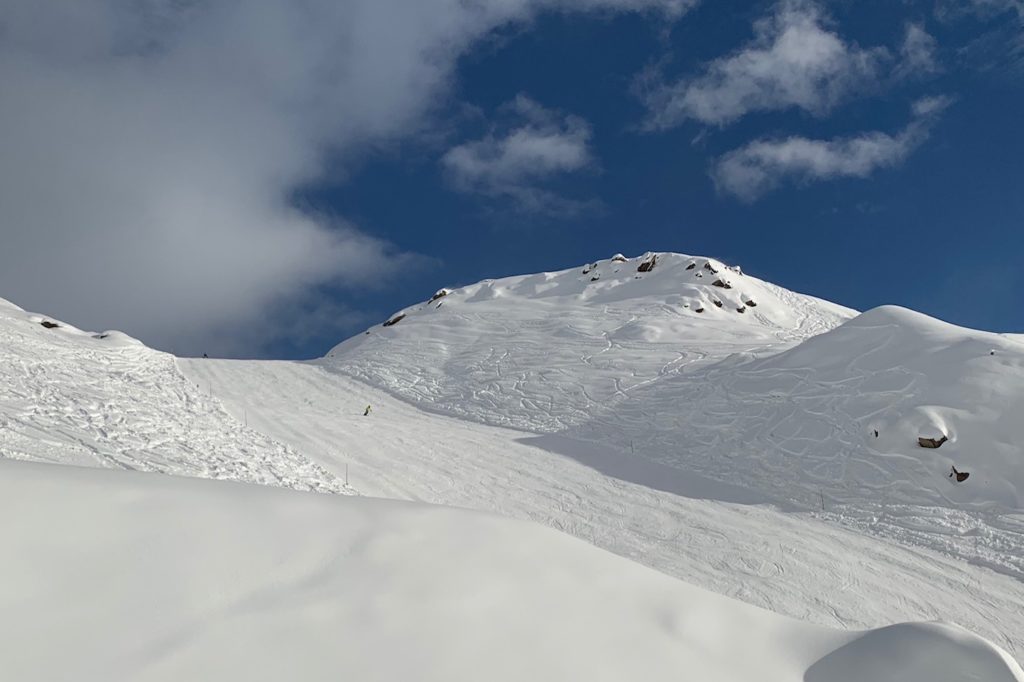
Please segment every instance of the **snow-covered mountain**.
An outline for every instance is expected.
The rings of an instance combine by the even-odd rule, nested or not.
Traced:
[[[327,492],[348,492],[485,510],[550,526],[695,585],[820,626],[865,630],[901,621],[956,621],[1018,656],[1024,654],[1024,467],[1018,445],[1024,438],[1024,346],[1019,337],[962,329],[891,306],[861,313],[779,288],[714,259],[651,252],[636,258],[617,257],[568,270],[495,280],[440,292],[335,347],[326,358],[308,363],[174,359],[115,332],[92,335],[0,301],[0,454],[9,458],[228,479]],[[870,658],[884,662],[871,679],[922,679],[919,667],[901,670],[875,647],[852,641],[840,664],[814,668],[825,649],[781,649],[801,664],[774,678],[844,682]],[[917,648],[944,667],[945,651],[990,651],[941,626],[913,626],[856,640]],[[283,517],[317,528],[345,510],[306,512],[266,502]],[[989,680],[1019,674],[979,662],[970,672]],[[672,646],[694,646],[695,629],[672,629]],[[284,524],[268,523],[269,544],[286,546]],[[157,494],[126,479],[108,479],[136,495]],[[145,519],[162,528],[177,511],[170,507]],[[29,487],[40,485],[44,469],[28,468]],[[648,629],[647,613],[623,621]],[[947,476],[954,467],[971,475],[961,483]],[[356,622],[330,606],[332,622]],[[351,571],[361,574],[363,557],[351,555]],[[707,679],[729,679],[727,664]],[[195,583],[201,592],[222,589],[214,583]],[[366,534],[389,532],[369,523]],[[396,548],[400,562],[416,563]]]
[[[898,502],[1020,509],[1024,504],[1024,347],[1018,338],[959,328],[900,308],[883,307],[864,314],[782,289],[712,259],[651,252],[635,259],[616,257],[577,269],[495,280],[437,293],[429,302],[397,312],[388,322],[344,342],[327,354],[326,365],[426,408],[484,422],[604,443],[716,479],[758,490],[779,501],[805,506],[847,501]],[[974,476],[962,486],[948,476],[954,466]],[[939,449],[922,448],[919,438],[943,439]]]
[[[621,256],[563,271],[491,280],[458,289],[443,289],[423,303],[401,310],[383,323],[338,345],[326,357],[336,368],[426,407],[498,425],[555,433],[589,420],[595,410],[624,399],[652,382],[729,355],[799,341],[832,328],[855,315],[855,311],[772,285],[715,260],[670,253],[649,253],[633,259]]]

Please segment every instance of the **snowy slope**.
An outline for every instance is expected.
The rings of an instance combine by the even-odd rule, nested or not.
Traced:
[[[239,418],[246,409],[250,425],[288,444],[339,476],[350,475],[352,486],[364,494],[492,511],[513,518],[536,521],[700,587],[811,623],[853,629],[872,628],[907,620],[953,621],[992,641],[1021,659],[1024,655],[1024,572],[1015,572],[1024,556],[1021,532],[995,528],[993,518],[949,517],[953,510],[867,509],[854,518],[848,507],[840,520],[835,511],[783,512],[767,503],[765,496],[603,445],[555,435],[537,435],[427,412],[337,372],[321,363],[180,360],[184,372],[213,389]],[[366,403],[374,406],[370,417],[362,416]],[[849,529],[851,519],[867,524]]]
[[[121,472],[0,461],[0,492],[7,513],[20,521],[0,525],[0,541],[7,550],[0,569],[0,659],[9,679],[256,680],[633,680],[694,680],[789,682],[931,682],[942,679],[1020,682],[1024,671],[1000,649],[952,625],[905,624],[868,632],[843,632],[806,625],[689,586],[542,527],[465,511]]]
[[[50,318],[31,314],[0,298],[0,456],[8,458],[129,469],[253,482],[312,490],[341,492],[344,484],[294,451],[233,419],[208,390],[189,381],[178,371],[175,357],[152,350],[120,332],[90,334]]]
[[[858,316],[852,311],[775,287],[710,259],[674,254],[648,254],[636,259],[612,259],[572,270],[487,281],[457,290],[442,290],[431,302],[399,312],[389,321],[339,345],[323,361],[326,367],[370,383],[422,407],[483,422],[604,443],[721,481],[737,483],[783,502],[808,507],[828,502],[909,503],[976,509],[1024,507],[1024,345],[1017,337],[957,328],[909,311],[886,307]],[[973,474],[962,486],[948,478],[952,465]],[[919,437],[950,439],[935,451],[919,446]]]
[[[576,431],[577,436],[635,447],[659,461],[727,479],[785,498],[815,503],[820,492],[830,501],[924,504],[971,509],[1022,509],[1024,494],[1024,344],[1006,336],[956,327],[902,308],[882,306],[784,352],[759,359],[739,357],[683,376],[669,377],[634,394],[633,400],[595,414],[592,422]],[[920,446],[919,437],[949,439],[936,450]],[[952,466],[972,474],[962,485],[948,477]]]
[[[707,259],[662,253],[652,272],[636,272],[647,258],[474,285],[404,311],[405,318],[343,343],[324,360],[311,363],[177,360],[114,333],[102,339],[64,326],[49,329],[13,305],[0,305],[0,453],[7,457],[232,479],[319,490],[343,490],[348,474],[357,492],[497,511],[511,517],[538,521],[700,586],[813,623],[852,628],[876,627],[903,620],[950,619],[1024,656],[1024,518],[1017,500],[1019,464],[1013,457],[1014,419],[999,416],[1019,405],[1018,339],[957,329],[893,310],[856,313],[741,275]],[[940,449],[923,452],[915,442],[919,430],[942,427],[952,439]],[[956,487],[944,477],[950,462],[973,472],[967,486]],[[706,283],[726,275],[730,290]]]
[[[648,254],[633,259],[615,258],[568,270],[492,280],[453,290],[441,290],[431,300],[396,313],[389,320],[338,345],[326,358],[335,368],[423,406],[488,423],[554,433],[587,421],[595,409],[621,400],[650,383],[729,354],[801,340],[831,328],[855,315],[854,311],[776,287],[713,259],[670,253]]]

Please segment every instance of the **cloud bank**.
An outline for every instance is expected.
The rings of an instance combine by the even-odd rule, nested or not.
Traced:
[[[757,140],[725,155],[714,164],[711,173],[717,189],[722,193],[734,196],[745,202],[752,202],[787,182],[807,183],[838,178],[866,178],[879,169],[896,166],[904,161],[911,152],[926,140],[936,119],[951,101],[944,97],[932,97],[917,101],[913,107],[913,119],[904,130],[895,135],[878,132],[869,132],[857,136],[828,140],[819,140],[796,136],[780,139]]]
[[[677,17],[693,3],[687,0],[346,0],[144,0],[76,0],[72,2],[5,1],[0,7],[0,214],[0,296],[95,329],[119,326],[151,343],[180,352],[218,351],[252,353],[277,324],[272,311],[307,309],[318,288],[366,287],[412,258],[394,246],[367,235],[351,224],[298,210],[290,199],[298,188],[321,177],[328,159],[343,170],[377,147],[422,130],[450,82],[456,59],[499,25],[528,20],[536,11],[657,10]]]

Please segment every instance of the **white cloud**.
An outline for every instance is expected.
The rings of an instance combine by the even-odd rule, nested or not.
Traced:
[[[441,160],[452,186],[459,191],[512,200],[524,211],[564,213],[579,210],[585,205],[562,197],[543,188],[541,184],[552,177],[592,167],[594,163],[590,150],[591,128],[584,119],[545,108],[524,95],[520,95],[504,107],[504,114],[512,116],[514,122],[500,130],[493,130],[482,139],[464,143],[450,149]]]
[[[878,132],[870,132],[858,136],[828,140],[817,140],[795,136],[783,139],[759,140],[724,155],[713,166],[711,175],[719,191],[736,197],[745,202],[751,202],[786,182],[805,183],[843,177],[852,178],[866,178],[879,169],[898,165],[917,147],[927,139],[932,125],[951,100],[944,97],[932,97],[916,101],[913,107],[914,118],[904,130],[895,135]]]
[[[896,76],[902,78],[911,78],[930,75],[941,71],[937,56],[938,43],[921,25],[911,23],[906,26],[904,40],[901,47],[901,60],[895,71]]]
[[[845,41],[831,28],[822,8],[810,0],[782,0],[771,15],[754,23],[754,40],[739,51],[708,63],[702,75],[655,88],[645,96],[649,110],[648,127],[654,129],[670,128],[688,119],[716,125],[727,125],[750,112],[799,108],[816,115],[824,114],[855,92],[876,87],[884,67],[891,59],[889,50],[879,47],[864,49],[853,43]]]
[[[308,302],[309,292],[320,286],[364,287],[408,261],[408,256],[348,224],[299,211],[290,202],[296,189],[322,175],[328,153],[335,167],[422,128],[449,85],[457,58],[499,25],[528,20],[537,10],[660,10],[678,16],[692,0],[314,0],[139,0],[76,0],[72,2],[5,0],[0,6],[0,290],[2,296],[87,327],[120,327],[164,348],[199,352],[225,331],[256,340],[267,335],[275,320],[265,320],[265,311]]]

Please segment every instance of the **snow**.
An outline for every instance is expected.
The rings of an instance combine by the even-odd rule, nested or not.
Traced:
[[[340,370],[425,407],[492,424],[545,432],[559,432],[588,420],[596,408],[624,398],[661,377],[737,352],[799,340],[832,328],[856,312],[807,296],[798,295],[729,268],[718,260],[662,253],[652,271],[639,274],[638,267],[654,253],[620,262],[609,260],[564,271],[490,280],[451,291],[439,301],[410,307],[389,317],[405,316],[391,327],[377,326],[340,344],[327,355]],[[730,283],[731,290],[712,286],[718,280]]]
[[[986,680],[1013,679],[1019,669],[999,651],[1024,656],[1024,521],[1021,455],[1023,337],[965,330],[891,306],[862,314],[755,279],[714,259],[652,252],[636,258],[446,289],[430,302],[408,308],[310,363],[173,359],[119,333],[90,334],[0,302],[0,454],[5,458],[220,479],[323,492],[358,493],[421,503],[409,506],[158,477],[3,462],[4,480],[54,511],[50,541],[68,543],[77,558],[47,562],[54,584],[67,581],[66,603],[73,601],[80,556],[97,563],[85,574],[108,602],[122,604],[153,592],[152,610],[180,614],[180,621],[150,618],[137,630],[146,647],[102,663],[109,677],[191,678],[201,671],[251,670],[229,656],[221,669],[213,653],[292,646],[278,661],[302,650],[310,679],[340,665],[323,632],[349,632],[359,651],[341,646],[357,679],[427,679],[425,669],[469,676],[448,654],[453,641],[482,641],[476,672],[489,679],[520,678],[656,679],[667,670],[701,671],[694,679],[792,679],[844,682],[861,669],[876,679],[943,680],[943,671]],[[397,561],[382,571],[396,582],[421,581],[383,604],[360,602],[336,576],[370,574],[362,541],[379,536],[412,573],[423,563],[453,578],[451,584],[401,574]],[[607,560],[666,582],[656,598],[607,603],[608,583],[589,579]],[[448,591],[461,585],[502,597],[488,614],[523,604],[521,621],[474,616],[474,628],[437,610],[464,603]],[[401,660],[367,663],[402,638],[435,642],[412,675]],[[208,518],[221,543],[236,534],[263,547],[219,545],[195,522],[179,537],[172,521],[184,512],[171,497]],[[683,594],[702,605],[692,621],[645,609]],[[707,613],[758,613],[725,597],[774,612],[754,629]],[[597,550],[533,525],[422,505],[453,505],[544,525],[583,540]],[[508,571],[488,552],[519,548],[545,558],[543,568],[503,555]],[[505,661],[521,641],[536,647],[536,669]],[[499,550],[479,528],[489,522],[516,527]],[[259,607],[210,612],[223,594]],[[142,541],[166,567],[132,564]],[[292,676],[257,656],[251,671],[271,677]],[[94,486],[116,507],[89,517]],[[544,578],[579,573],[580,584],[553,590]],[[553,537],[594,554],[563,552],[533,537]],[[591,669],[576,659],[586,653],[596,662],[615,651],[624,659]],[[180,605],[161,591],[183,583],[191,595]],[[919,447],[918,437],[949,437],[938,450]],[[972,474],[962,485],[947,478],[951,464]],[[255,597],[233,593],[222,567]],[[316,577],[297,587],[277,570]],[[555,615],[523,595],[545,595]],[[922,621],[956,622],[985,640],[950,625],[924,625]],[[250,639],[226,640],[235,623]],[[40,620],[57,608],[41,596]],[[49,550],[26,549],[26,566]],[[127,616],[110,629],[139,627]],[[171,556],[189,554],[179,574]],[[68,500],[51,501],[51,482]],[[921,653],[893,660],[902,648]]]
[[[0,298],[0,456],[13,459],[127,469],[243,481],[312,490],[345,492],[344,484],[294,451],[233,419],[205,387],[188,381],[178,370],[174,356],[152,350],[121,332],[86,333],[62,322],[50,329],[40,324],[51,319],[28,313]]]
[[[200,359],[179,361],[185,374],[213,386],[215,394],[237,415],[247,408],[249,423],[342,477],[348,472],[352,487],[364,494],[496,512],[504,516],[538,522],[695,585],[791,617],[825,626],[864,629],[905,621],[954,621],[1018,656],[1024,655],[1024,582],[1007,571],[992,571],[1007,561],[1020,561],[1020,525],[1015,532],[1008,516],[1001,534],[990,524],[966,523],[946,507],[947,517],[894,506],[854,516],[852,510],[807,511],[771,505],[763,492],[716,481],[612,447],[552,434],[539,435],[427,412],[338,372],[331,362],[260,362]],[[975,548],[993,547],[992,564],[973,560]],[[374,406],[370,417],[362,417],[366,403]]]
[[[856,670],[875,672],[871,679],[929,682],[939,679],[1023,680],[1024,672],[1001,650],[953,625],[909,624],[859,634],[806,625],[690,586],[540,526],[462,510],[135,473],[0,461],[0,494],[14,523],[0,524],[0,541],[7,551],[0,568],[0,658],[10,679],[129,679],[136,680],[227,679],[492,680],[579,679],[595,680],[676,679],[842,682],[865,679]]]

